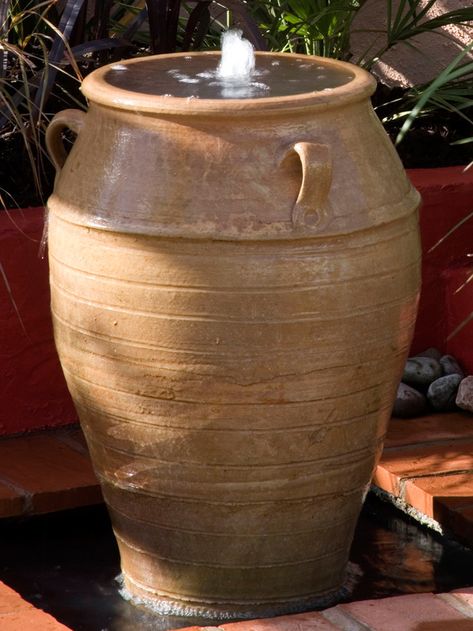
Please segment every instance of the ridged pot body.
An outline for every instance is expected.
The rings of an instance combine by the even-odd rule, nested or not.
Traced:
[[[49,203],[49,243],[52,303],[56,344],[109,509],[119,546],[126,588],[136,596],[211,616],[246,616],[305,608],[332,596],[341,587],[357,517],[383,441],[397,384],[411,339],[419,285],[418,200],[366,97],[346,103],[246,114],[146,111],[94,101],[93,86],[88,88],[91,105]],[[310,170],[295,144],[316,147],[308,157],[319,165],[329,156],[331,174],[325,195],[315,191],[313,207],[301,204],[301,179],[325,177],[324,166]]]

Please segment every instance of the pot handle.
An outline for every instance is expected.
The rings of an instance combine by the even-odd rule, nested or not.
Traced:
[[[58,177],[67,157],[66,151],[62,139],[61,134],[63,130],[68,128],[77,134],[79,134],[84,124],[86,115],[84,111],[77,109],[66,109],[57,113],[50,122],[46,130],[46,147],[56,170],[56,178]]]
[[[332,181],[332,164],[329,147],[326,145],[309,142],[297,142],[292,149],[298,154],[302,167],[302,181],[298,196],[292,211],[292,222],[294,226],[310,225],[312,228],[322,224],[327,217],[328,208],[327,199]]]

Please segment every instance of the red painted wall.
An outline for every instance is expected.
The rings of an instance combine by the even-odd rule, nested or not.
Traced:
[[[431,346],[456,356],[469,374],[473,372],[473,216],[447,237],[434,249],[435,244],[445,236],[454,226],[473,213],[473,167],[466,171],[460,166],[440,169],[418,169],[409,171],[410,179],[423,197],[420,219],[423,252],[422,275],[423,282],[418,316],[412,350],[413,354]]]
[[[50,308],[47,259],[38,257],[43,226],[44,208],[0,212],[0,435],[11,434],[46,427],[55,427],[76,421],[76,414],[66,387],[53,342]],[[17,306],[23,326],[13,304],[12,298]]]

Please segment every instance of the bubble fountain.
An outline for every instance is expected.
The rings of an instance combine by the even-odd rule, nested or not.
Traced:
[[[364,71],[344,62],[298,55],[258,53],[236,69],[232,58],[212,52],[138,58],[98,69],[84,80],[83,90],[91,105],[87,113],[69,109],[56,115],[47,131],[47,144],[59,174],[50,200],[49,247],[53,318],[57,348],[110,513],[121,556],[125,595],[160,612],[206,616],[211,619],[248,618],[327,606],[341,596],[349,550],[357,518],[380,451],[394,396],[411,339],[419,287],[418,198],[369,103],[376,82]],[[78,136],[66,160],[60,132],[69,126]],[[236,33],[232,43],[248,48]]]

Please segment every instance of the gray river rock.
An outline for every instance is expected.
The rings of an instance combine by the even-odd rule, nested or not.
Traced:
[[[462,376],[458,374],[448,374],[432,382],[428,388],[427,397],[428,400],[434,409],[439,412],[453,411],[456,408],[455,401],[459,384],[462,380]]]
[[[464,410],[468,411],[473,413],[473,376],[468,376],[461,381],[458,390],[456,401],[457,406]]]
[[[440,364],[436,359],[429,357],[412,357],[407,360],[404,370],[402,381],[410,385],[419,386],[427,386],[437,379],[442,376],[442,368]]]
[[[436,348],[434,347],[430,347],[415,355],[415,357],[427,357],[435,359],[438,361],[442,356],[442,352]]]
[[[442,368],[444,375],[455,375],[453,374],[460,375],[463,379],[464,375],[463,371],[454,356],[449,355],[445,355],[440,358],[439,362]]]
[[[425,396],[407,384],[401,382],[399,385],[396,398],[392,412],[393,416],[401,418],[409,418],[421,415],[425,413],[427,409],[427,400]]]

